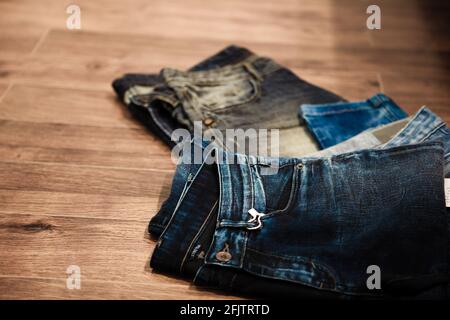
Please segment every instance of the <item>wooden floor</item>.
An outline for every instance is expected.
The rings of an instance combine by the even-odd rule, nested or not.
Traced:
[[[290,68],[305,79],[332,90],[348,99],[363,99],[379,91],[387,93],[411,114],[424,104],[450,122],[450,44],[449,37],[450,5],[445,1],[425,1],[261,0],[257,1],[145,0],[112,1],[0,0],[0,299],[86,298],[91,299],[184,299],[235,298],[225,294],[197,289],[188,282],[152,272],[148,264],[155,243],[146,232],[147,223],[167,195],[174,167],[169,160],[169,149],[135,122],[116,99],[111,87],[112,80],[126,72],[157,72],[164,66],[185,69],[231,43],[245,46],[260,54],[269,56]],[[382,30],[369,31],[366,27],[366,7],[373,3],[381,5]],[[66,6],[76,2],[81,8],[81,31],[66,30]],[[81,269],[81,290],[66,289],[66,267],[77,264]]]

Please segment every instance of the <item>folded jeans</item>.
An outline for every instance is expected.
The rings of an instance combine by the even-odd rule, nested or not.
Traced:
[[[229,46],[187,71],[164,68],[159,75],[127,74],[112,83],[117,94],[135,117],[170,146],[176,144],[172,140],[172,133],[178,129],[186,129],[192,133],[196,124],[200,124],[205,133],[230,129],[275,129],[280,130],[280,154],[297,154],[317,150],[316,142],[309,136],[309,131],[297,114],[298,105],[308,103],[312,104],[345,101],[342,97],[302,80],[289,70],[271,59],[258,56],[247,49],[235,46]],[[291,143],[303,139],[303,143]]]
[[[255,157],[223,153],[224,157],[241,157],[240,161],[225,161],[216,165],[202,165],[191,181],[162,235],[152,257],[151,266],[157,270],[195,277],[195,283],[229,289],[237,282],[225,283],[220,281],[222,268],[245,272],[264,278],[276,279],[298,284],[302,292],[307,288],[348,296],[389,296],[417,294],[432,287],[446,283],[448,279],[447,250],[448,228],[443,193],[443,145],[441,140],[376,150],[365,150],[324,158],[280,158],[280,169],[277,175],[260,175],[262,163]],[[383,276],[382,290],[369,291],[366,285],[366,268],[372,265],[380,266]],[[249,212],[252,208],[263,214],[260,227],[256,231]],[[395,181],[389,178],[395,173]],[[194,263],[196,268],[189,267]]]

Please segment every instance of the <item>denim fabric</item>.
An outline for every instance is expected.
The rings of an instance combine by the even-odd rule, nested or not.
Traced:
[[[373,129],[369,129],[347,140],[336,145],[320,151],[309,154],[307,156],[321,157],[330,156],[343,153],[357,151],[357,150],[375,148],[387,148],[392,146],[396,146],[423,142],[424,141],[434,141],[439,140],[444,143],[445,163],[445,173],[447,177],[450,173],[450,130],[442,119],[431,111],[431,110],[424,106],[411,117],[396,121]]]
[[[196,153],[202,153],[205,148],[209,145],[209,142],[204,141],[197,143],[193,143],[189,154],[183,154],[179,164],[176,166],[176,170],[172,181],[171,190],[168,198],[163,203],[157,215],[154,216],[150,222],[148,230],[150,234],[156,237],[159,237],[168,224],[172,216],[177,211],[178,207],[183,200],[185,195],[189,191],[192,182],[199,171],[204,165],[202,161],[189,161],[195,158]],[[181,161],[184,157],[187,161]]]
[[[123,101],[134,118],[141,122],[147,129],[158,137],[169,146],[173,146],[174,142],[170,138],[171,134],[174,130],[183,126],[172,116],[173,111],[169,106],[171,104],[163,99],[151,99],[151,107],[142,107],[150,102],[147,101],[152,98],[151,92],[156,91],[165,90],[157,88],[161,88],[161,79],[158,75],[132,74],[125,74],[121,79],[116,79],[113,83],[113,87],[119,98]],[[163,96],[160,93],[159,97]]]
[[[355,102],[346,102],[323,104],[318,105],[304,104],[300,106],[300,115],[305,121],[322,149],[330,147],[348,139],[367,129],[372,128],[398,120],[405,118],[408,115],[392,100],[383,94],[378,94],[365,101]]]
[[[374,129],[368,130],[350,139],[335,146],[307,155],[309,157],[330,157],[334,155],[357,151],[362,149],[383,148],[390,146],[397,146],[430,141],[439,140],[444,143],[445,161],[445,175],[450,178],[450,130],[446,125],[444,121],[426,107],[422,107],[414,116],[409,119],[405,119]],[[190,164],[181,162],[177,167],[172,184],[172,189],[168,198],[163,204],[158,214],[153,217],[149,225],[149,232],[158,238],[166,226],[182,194],[182,191],[186,189],[192,178],[200,168],[201,164]],[[195,148],[192,148],[189,157],[193,158],[196,148],[203,148],[207,145],[207,141],[200,145],[194,144]]]
[[[394,286],[396,291],[412,286],[426,277],[430,279],[425,285],[446,280],[447,264],[447,228],[442,186],[443,156],[442,144],[435,142],[418,146],[413,145],[381,150],[366,150],[325,159],[293,159],[281,160],[282,171],[271,177],[258,176],[258,166],[219,165],[220,185],[220,202],[217,225],[212,243],[205,258],[205,263],[236,268],[265,277],[286,280],[319,289],[348,294],[373,295],[366,287],[367,276],[365,272],[369,265],[378,265],[383,272],[383,293],[390,294],[389,289]],[[262,229],[249,231],[250,224],[248,211],[252,208],[262,213]],[[231,257],[223,262],[217,255],[227,247]],[[395,172],[395,182],[390,178]]]
[[[114,81],[113,86],[118,95],[129,108],[132,113],[153,132],[172,147],[171,134],[176,128],[185,128],[193,132],[195,122],[200,122],[203,130],[207,132],[213,130],[223,131],[228,128],[281,129],[280,149],[282,154],[300,154],[304,149],[303,143],[291,144],[302,135],[307,143],[315,147],[315,141],[310,139],[306,128],[297,115],[297,109],[300,104],[308,103],[312,104],[345,101],[344,99],[328,91],[313,85],[299,78],[287,68],[281,66],[269,58],[259,57],[247,49],[234,46],[229,46],[188,71],[181,71],[165,67],[158,75],[149,75],[129,74]]]
[[[172,193],[157,216],[150,222],[150,231],[157,231],[156,236],[166,227],[152,258],[152,266],[157,270],[182,274],[191,278],[199,285],[216,286],[224,289],[251,295],[281,295],[307,297],[339,297],[351,295],[364,296],[371,293],[363,292],[365,287],[357,289],[337,287],[333,290],[322,288],[309,284],[302,286],[297,284],[305,282],[292,279],[293,275],[287,272],[288,278],[280,276],[279,272],[286,269],[279,261],[272,270],[274,274],[268,275],[265,265],[255,273],[259,260],[250,260],[252,268],[244,268],[240,262],[244,258],[240,253],[234,263],[217,263],[217,251],[220,245],[211,246],[213,235],[217,238],[218,230],[229,228],[224,237],[232,241],[241,238],[248,220],[235,221],[228,219],[223,220],[218,224],[219,203],[225,212],[242,212],[242,219],[249,216],[245,211],[250,204],[242,204],[250,201],[252,207],[260,206],[277,213],[267,216],[262,220],[264,224],[270,223],[274,216],[289,220],[288,226],[296,217],[309,226],[304,232],[308,234],[310,228],[318,232],[322,231],[331,236],[337,236],[337,230],[346,230],[339,222],[352,229],[355,223],[360,228],[361,234],[346,231],[338,240],[343,240],[347,237],[362,237],[370,233],[373,246],[387,246],[383,239],[375,236],[373,232],[391,236],[394,229],[399,233],[396,242],[405,246],[400,257],[408,262],[407,252],[427,249],[417,249],[413,239],[422,239],[436,254],[446,262],[448,246],[446,242],[448,238],[449,215],[445,216],[445,209],[442,204],[443,192],[436,191],[442,183],[443,158],[444,152],[448,163],[450,132],[441,119],[426,108],[422,108],[409,122],[403,121],[390,125],[396,130],[382,127],[387,135],[373,130],[372,135],[381,139],[372,146],[381,150],[367,150],[341,155],[319,158],[313,156],[301,159],[281,159],[279,175],[271,176],[258,175],[258,171],[268,163],[261,158],[232,155],[240,158],[246,165],[220,165],[230,169],[219,170],[213,165],[185,166],[182,173],[191,172],[191,177],[188,184],[184,178],[180,179],[182,187],[172,186]],[[418,298],[439,298],[446,297],[445,286],[432,286],[446,281],[446,267],[442,265],[437,273],[409,282],[397,282],[383,275],[385,291],[374,293],[384,296],[414,295],[421,293]],[[274,238],[266,236],[258,237],[263,247],[246,246],[244,251],[249,252],[253,258],[258,257],[258,253],[250,253],[255,250],[270,254],[262,261],[270,261],[271,253],[263,250],[270,247],[270,243],[281,243],[287,239],[294,242],[292,248],[299,244],[295,236],[299,229],[292,227],[278,233],[270,233]],[[224,200],[223,189],[229,193],[234,188],[225,188],[219,176],[227,176],[228,171],[228,178],[241,188],[241,192],[233,193],[231,203]],[[391,183],[388,176],[394,171],[398,180],[397,171],[423,177],[428,184],[417,187],[419,177],[410,177],[403,181]],[[328,211],[336,215],[335,220],[329,220],[325,211],[318,215],[316,205],[322,206],[330,200],[331,189],[334,191],[335,206]],[[431,223],[424,228],[440,238],[442,246],[430,245],[425,230],[412,231],[416,227],[420,229],[425,226],[421,223]],[[286,210],[296,186],[300,188],[295,195],[304,194],[298,208]],[[294,165],[285,164],[302,161],[311,163],[309,171],[304,164],[301,172],[310,171],[306,174],[294,175]],[[417,156],[424,145],[426,150],[441,153],[440,162],[433,162],[429,155]],[[222,243],[220,250],[232,255],[232,251],[241,252],[239,244]],[[411,212],[402,206],[408,203],[412,205],[412,214],[417,214],[417,219],[411,219],[412,216],[402,217],[409,222],[401,227],[401,216]],[[340,213],[352,213],[356,214],[362,211],[369,220],[349,216],[348,226]],[[434,172],[434,178],[429,180],[423,172],[423,165]],[[375,211],[386,212],[400,217],[375,217]],[[257,289],[266,284],[271,285],[272,293],[262,293]],[[167,220],[171,221],[158,229],[153,226],[155,220]],[[437,141],[435,144],[407,145],[411,142]],[[428,202],[425,207],[416,202],[428,201],[435,202],[436,207],[430,206]],[[330,236],[330,243],[342,245],[349,242],[340,242]],[[360,163],[359,170],[347,166],[347,163]],[[374,164],[380,162],[378,170],[387,174],[372,171]],[[374,222],[376,226],[373,231],[365,222]],[[435,220],[444,211],[439,227]],[[396,150],[395,146],[407,144],[404,150]],[[314,240],[309,245],[314,245],[315,238],[309,236],[302,240]],[[221,266],[230,264],[233,268],[224,270]],[[403,236],[412,236],[416,232],[410,243]],[[388,162],[382,163],[384,149]],[[248,185],[252,185],[250,193],[243,190]],[[379,205],[383,207],[383,203],[388,203],[388,208],[375,208]],[[204,263],[209,250],[210,263]],[[341,165],[336,162],[329,159],[341,159]],[[320,217],[327,221],[314,223]],[[276,249],[275,257],[284,251]],[[400,195],[395,190],[397,185],[401,190]],[[376,253],[387,252],[377,248]],[[338,179],[325,179],[327,175]],[[259,192],[265,196],[252,196]],[[360,175],[363,167],[366,174]],[[391,140],[384,144],[387,136]],[[317,190],[322,196],[314,195]],[[305,180],[310,182],[305,188]],[[395,260],[393,253],[389,259]],[[302,259],[294,259],[297,264]],[[442,207],[437,210],[439,201]],[[175,182],[179,171],[177,167]],[[244,242],[248,241],[252,237],[247,237]],[[397,156],[389,156],[390,152]],[[408,168],[407,172],[402,168]],[[329,181],[333,182],[331,187]]]
[[[225,157],[240,158],[230,165],[229,160],[216,166],[204,164],[198,171],[188,191],[161,237],[152,257],[151,266],[157,270],[182,274],[190,270],[189,276],[193,278],[194,272],[187,266],[195,260],[201,264],[195,271],[195,280],[198,284],[219,286],[225,289],[238,286],[241,270],[262,278],[282,280],[298,284],[300,291],[323,291],[348,296],[385,296],[392,297],[417,294],[447,281],[448,230],[443,194],[443,143],[439,141],[375,150],[364,150],[326,158],[279,158],[280,170],[276,176],[262,176],[259,171],[268,163],[263,159],[223,153]],[[366,267],[376,264],[382,269],[382,290],[369,291],[366,286]],[[261,229],[249,230],[256,225],[250,221],[248,211],[251,207],[264,214]],[[237,271],[231,282],[223,281],[220,270],[212,265]]]
[[[441,141],[444,145],[444,173],[445,177],[450,178],[450,129],[444,121],[425,107],[422,107],[419,112],[417,112],[413,119],[400,131],[391,139],[386,143],[377,148],[387,148],[392,146],[405,144],[408,143],[418,143],[424,141]]]

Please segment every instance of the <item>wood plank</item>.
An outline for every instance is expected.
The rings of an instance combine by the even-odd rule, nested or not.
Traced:
[[[171,278],[171,285],[164,285],[169,276],[153,272],[149,267],[149,256],[154,247],[154,241],[148,239],[146,232],[147,222],[84,218],[52,217],[37,214],[29,215],[9,215],[0,215],[0,270],[10,270],[3,273],[0,279],[17,277],[26,278],[60,279],[61,285],[65,284],[66,270],[69,265],[76,265],[81,268],[82,288],[86,278],[88,292],[92,289],[88,282],[107,282],[118,286],[119,292],[123,292],[122,286],[136,288],[140,295],[144,294],[148,297],[163,297],[166,289],[179,290],[181,295],[190,292],[189,283],[183,280]],[[161,287],[161,293],[153,294],[146,291],[156,287]],[[8,296],[5,291],[0,297]],[[46,288],[45,292],[52,291]],[[201,296],[201,292],[196,292]]]
[[[428,106],[430,109],[444,119],[448,123],[450,123],[450,88],[449,84],[450,78],[443,70],[430,75],[425,75],[419,74],[413,75],[389,73],[383,73],[380,75],[383,88],[385,93],[391,97],[408,112],[412,114],[424,105]]]
[[[0,189],[11,190],[43,191],[64,192],[86,194],[112,195],[123,196],[137,196],[158,197],[161,195],[167,195],[170,187],[170,183],[163,172],[156,170],[148,170],[126,169],[99,167],[93,167],[73,165],[34,163],[14,163],[0,162]]]
[[[36,147],[0,145],[0,157],[2,161],[15,162],[27,162],[61,163],[87,166],[104,167],[125,168],[141,170],[151,169],[162,170],[170,170],[175,168],[175,164],[171,162],[169,152],[160,153],[159,155],[144,153],[138,154],[132,153],[100,151],[77,149],[57,149]]]
[[[421,97],[425,99],[429,97],[450,98],[450,75],[445,72],[445,69],[440,72],[437,72],[432,75],[424,75],[420,74],[410,75],[401,73],[397,74],[392,72],[388,73],[381,73],[382,82],[386,92],[389,94],[403,96],[409,95],[415,97]]]
[[[440,69],[443,63],[433,52],[425,51],[421,48],[412,50],[397,48],[374,48],[369,42],[356,46],[346,46],[342,44],[340,37],[349,37],[349,34],[335,35],[333,47],[325,47],[321,41],[299,41],[268,46],[264,43],[257,43],[251,38],[239,42],[238,44],[246,47],[261,55],[266,55],[291,68],[301,68],[325,70],[366,71],[408,71],[414,72]],[[94,52],[98,55],[105,55],[126,64],[134,64],[137,60],[159,61],[159,67],[152,71],[158,71],[163,67],[169,66],[186,68],[211,55],[231,43],[223,41],[205,41],[194,48],[187,43],[179,45],[178,43],[165,38],[141,36],[128,37],[124,41],[123,36],[114,34],[102,35],[102,41],[98,41],[101,35],[97,33],[89,32],[72,33],[69,37],[59,30],[52,30],[40,49],[39,55],[46,56],[66,57],[71,52],[76,52],[77,56],[87,56],[92,57]],[[149,42],[153,43],[151,47],[143,45]],[[134,47],[130,52],[129,47]],[[146,72],[142,68],[140,72]]]
[[[377,30],[369,33],[373,47],[385,48],[420,49],[427,51],[432,51],[438,54],[444,51],[448,52],[450,49],[450,43],[446,39],[450,28],[448,22],[450,15],[448,8],[448,3],[435,1],[417,1],[413,6],[409,0],[401,0],[394,3],[386,1],[378,1],[382,14],[382,25],[381,30]]]
[[[104,59],[101,63],[94,57],[77,57],[75,62],[60,58],[41,57],[13,71],[15,67],[11,66],[9,79],[21,84],[32,85],[39,79],[39,85],[49,87],[64,87],[65,84],[70,83],[70,87],[85,90],[100,90],[114,94],[111,85],[112,81],[127,72],[144,73],[158,73],[163,66],[151,62],[132,64],[114,59]],[[335,91],[345,96],[363,96],[379,90],[376,72],[372,71],[363,72],[354,70],[350,71],[346,70],[318,68],[314,67],[289,68],[300,77],[313,83]],[[165,65],[182,69],[188,68],[188,64],[179,65],[182,60],[180,59],[176,62]],[[71,63],[79,65],[86,66],[86,68],[74,69],[70,68]],[[198,55],[197,62],[202,58]]]
[[[168,195],[163,193],[159,196],[124,196],[97,194],[86,194],[62,192],[46,191],[6,190],[0,190],[0,215],[11,214],[18,214],[31,215],[38,214],[42,216],[75,217],[107,219],[144,221],[146,223],[157,213],[162,203]],[[168,174],[164,176],[169,184],[171,180],[172,176]]]
[[[377,70],[384,69],[389,70],[393,67],[404,69],[423,69],[440,67],[441,61],[431,52],[417,49],[409,50],[382,48],[373,48],[368,41],[356,46],[347,46],[341,42],[341,38],[350,38],[349,34],[342,33],[342,35],[336,34],[332,47],[326,47],[321,41],[299,41],[268,46],[264,43],[255,42],[251,37],[238,43],[260,54],[269,56],[290,67],[306,67],[324,69],[330,68],[341,70]],[[161,67],[177,64],[174,67],[183,62],[185,68],[209,56],[230,43],[225,41],[205,41],[194,48],[188,43],[175,43],[169,39],[155,36],[151,37],[138,35],[124,39],[123,35],[111,34],[101,34],[93,32],[76,32],[69,35],[61,30],[51,30],[46,40],[39,49],[39,55],[50,55],[63,57],[74,53],[79,56],[105,55],[111,58],[121,59],[125,63],[130,60],[145,59],[161,62]],[[144,44],[149,42],[153,43],[151,47]],[[364,37],[368,36],[364,30]],[[101,37],[102,41],[95,40]],[[130,46],[134,50],[129,50]]]
[[[173,170],[175,165],[170,159],[170,149],[158,139],[145,129],[116,128],[27,122],[6,120],[0,120],[0,160],[19,162],[25,161],[40,162],[56,162],[72,164],[119,167],[142,169],[150,169]]]
[[[167,147],[157,138],[141,127],[137,128],[117,128],[82,125],[44,123],[10,120],[0,120],[0,139],[4,144],[16,146],[25,145],[23,146],[38,147],[59,148],[91,150],[117,152],[138,153],[146,148],[150,152],[166,156]]]
[[[85,218],[59,217],[43,216],[36,213],[32,215],[3,214],[0,218],[0,242],[1,254],[0,269],[5,271],[8,266],[9,272],[2,275],[11,276],[65,278],[65,270],[71,264],[80,266],[86,279],[109,281],[142,282],[152,278],[153,281],[163,280],[166,276],[153,275],[149,274],[148,259],[154,247],[154,241],[149,240],[146,234],[147,222],[143,221],[128,221]]]
[[[395,95],[394,98],[395,102],[399,104],[402,108],[410,114],[414,114],[421,106],[426,106],[440,117],[450,126],[450,99],[447,98],[428,96],[399,95]]]
[[[93,1],[80,0],[76,3],[81,7],[83,30],[107,32],[121,32],[126,31],[131,34],[140,34],[161,35],[160,26],[165,25],[163,33],[167,37],[178,37],[183,34],[183,39],[194,38],[206,40],[211,39],[218,39],[239,41],[252,38],[256,41],[267,43],[292,42],[300,38],[319,39],[325,43],[330,33],[323,31],[344,28],[348,30],[347,23],[353,21],[344,17],[340,17],[340,23],[333,25],[329,18],[332,13],[328,10],[323,10],[323,4],[328,5],[325,1],[318,5],[312,1],[284,1],[283,6],[276,6],[270,1],[261,1],[256,8],[253,4],[240,1],[210,1],[206,7],[203,1],[196,0],[184,1],[175,1],[164,3],[158,2],[154,3],[141,0],[130,1],[130,5],[125,7],[113,1]],[[64,28],[66,4],[52,1],[45,1],[38,6],[31,1],[25,1],[17,6],[5,6],[4,10],[8,13],[4,18],[17,17],[32,21],[38,26],[53,28]],[[341,12],[346,12],[348,17],[349,13],[355,12],[354,6],[341,5]],[[346,40],[354,43],[357,38],[357,34],[351,37]],[[150,14],[153,19],[147,19]],[[354,17],[359,15],[350,15]]]
[[[123,300],[178,299],[182,300],[203,299],[225,299],[236,300],[240,298],[211,290],[202,289],[188,284],[180,285],[172,285],[169,279],[165,284],[158,283],[154,283],[150,280],[143,283],[133,283],[106,281],[94,281],[83,279],[80,290],[69,290],[66,286],[66,279],[31,278],[25,277],[0,277],[0,295],[1,299],[11,300],[14,299],[28,300],[43,299],[47,300],[62,299],[75,299],[102,300],[106,299],[119,300]]]
[[[14,79],[15,82],[31,84],[36,82],[57,87],[69,83],[76,88],[99,89],[111,92],[111,81],[126,72],[149,73],[158,73],[161,68],[169,66],[175,68],[185,69],[216,52],[230,43],[216,40],[206,41],[194,47],[186,43],[155,36],[108,34],[92,32],[68,32],[63,30],[51,30],[36,56],[22,61],[20,65],[7,59],[4,63],[8,72],[8,79]],[[269,56],[290,68],[301,70],[354,72],[355,70],[368,72],[391,71],[406,72],[425,75],[442,70],[443,62],[435,53],[421,47],[410,50],[395,48],[374,48],[368,42],[357,46],[349,47],[342,45],[338,35],[335,36],[337,44],[330,48],[324,48],[322,42],[318,41],[299,42],[269,46],[248,40],[241,43],[259,54]],[[72,68],[75,64],[81,68]],[[146,44],[152,42],[152,47]],[[344,33],[345,38],[350,36]]]
[[[111,81],[126,72],[149,73],[158,73],[160,69],[167,66],[185,69],[221,49],[228,44],[207,43],[192,50],[192,46],[172,48],[173,44],[158,38],[139,36],[124,37],[113,35],[105,46],[104,35],[95,33],[73,33],[68,36],[60,31],[55,30],[50,33],[37,58],[28,59],[19,66],[14,66],[14,63],[9,64],[9,78],[19,83],[35,83],[39,78],[39,83],[49,86],[63,86],[68,83],[77,88],[89,90],[104,90],[112,93]],[[331,83],[347,83],[351,78],[353,84],[357,82],[353,75],[368,73],[371,79],[360,84],[358,90],[374,87],[374,74],[382,70],[386,72],[428,76],[442,71],[442,62],[431,53],[423,53],[419,50],[407,55],[412,58],[408,62],[404,57],[404,50],[373,49],[369,45],[356,49],[348,49],[324,50],[314,45],[285,45],[278,48],[249,43],[249,48],[262,55],[267,55],[292,69],[301,76],[306,72],[322,74],[315,81],[330,80]],[[68,57],[69,53],[55,48],[65,48],[69,46],[66,42],[74,43],[69,51],[76,51],[77,55]],[[108,57],[100,59],[95,55],[103,50]],[[157,43],[151,47],[141,45],[148,42]],[[73,68],[72,65],[80,65],[84,68]],[[379,55],[388,57],[380,60]],[[127,49],[133,47],[133,52]],[[160,47],[155,46],[160,42]]]
[[[437,55],[441,52],[449,53],[450,49],[450,42],[441,40],[438,38],[434,38],[429,34],[433,32],[444,33],[448,31],[438,30],[434,30],[418,29],[417,26],[409,28],[397,28],[398,25],[387,25],[385,18],[382,23],[382,29],[368,33],[371,45],[376,48],[409,50],[410,49],[425,52],[430,52]],[[444,39],[444,34],[442,36]]]
[[[0,83],[0,102],[2,98],[5,94],[9,86],[9,84],[7,83]],[[1,78],[1,74],[0,76]]]
[[[35,86],[18,85],[14,85],[0,103],[0,119],[45,123],[56,123],[86,125],[102,127],[136,128],[140,126],[131,116],[125,108],[116,98],[113,92],[106,92],[87,90],[81,90],[39,87]]]
[[[4,21],[0,22],[0,27],[2,31],[0,34],[0,43],[2,44],[0,52],[0,57],[13,57],[16,59],[26,57],[31,54],[34,48],[45,34],[46,28],[38,28],[16,23],[5,25]]]
[[[164,67],[168,66],[181,69],[185,69],[221,49],[221,46],[211,50],[204,55],[194,55],[185,62],[182,58],[173,60],[165,65],[153,62],[158,60],[149,59],[144,62],[128,61],[128,59],[104,59],[100,60],[94,56],[78,56],[71,59],[59,57],[43,56],[27,60],[19,66],[11,62],[5,62],[6,67],[9,71],[7,79],[16,83],[32,86],[38,80],[40,86],[65,88],[66,87],[88,90],[99,90],[114,94],[111,85],[112,81],[126,73],[157,73]],[[376,72],[372,71],[365,72],[344,70],[333,68],[326,69],[307,66],[289,68],[295,73],[304,78],[308,75],[314,76],[310,81],[314,83],[321,82],[329,83],[330,86],[335,86],[343,96],[348,91],[347,95],[352,95],[353,91],[362,92],[372,89],[376,80]],[[286,59],[277,54],[272,57],[281,60]],[[78,65],[84,67],[73,69],[71,65]],[[261,54],[266,54],[265,50],[261,50]],[[298,52],[300,61],[302,56]],[[289,67],[289,60],[285,65]]]

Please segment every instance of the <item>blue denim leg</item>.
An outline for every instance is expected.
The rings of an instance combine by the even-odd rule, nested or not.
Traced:
[[[321,148],[325,148],[330,147],[348,139],[367,129],[390,123],[407,117],[407,113],[400,108],[393,100],[383,94],[378,94],[365,101],[353,102],[343,102],[323,104],[304,104],[300,106],[300,115],[306,122],[310,130],[318,142]]]

